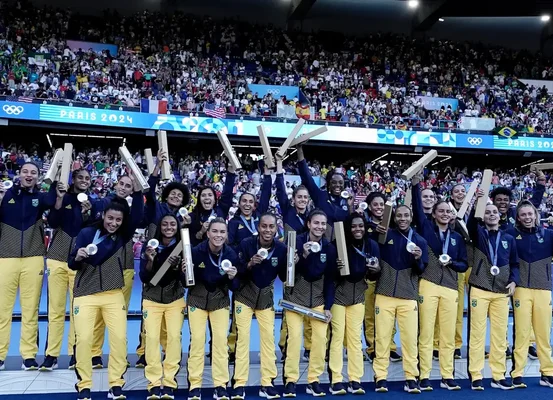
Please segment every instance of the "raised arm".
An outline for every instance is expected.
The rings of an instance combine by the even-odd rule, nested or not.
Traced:
[[[269,170],[266,166],[264,167],[265,171],[261,190],[261,194],[259,204],[259,213],[266,213],[269,208],[270,200],[271,196],[272,182],[272,178]]]
[[[314,203],[318,207],[320,207],[320,203],[325,200],[322,195],[323,191],[318,187],[313,178],[310,172],[301,147],[300,145],[297,152],[298,156],[298,167],[300,176],[302,180],[302,184],[305,185]]]
[[[232,205],[233,192],[236,179],[236,175],[233,168],[229,165],[224,186],[223,191],[219,200],[219,205],[224,214],[225,219],[226,218],[230,209]]]
[[[545,190],[545,184],[546,180],[545,176],[542,171],[538,171],[537,179],[537,183],[536,185],[533,189],[532,196],[530,200],[533,205],[539,210],[544,196]]]
[[[423,226],[427,220],[422,203],[422,199],[419,181],[419,179],[414,177],[412,180],[412,188],[411,186],[412,194],[412,205],[413,219],[415,222],[418,232],[422,233]]]
[[[57,189],[58,181],[54,181],[50,186],[49,191],[46,193],[40,193],[39,196],[39,202],[41,209],[45,211],[46,210],[50,209],[55,206],[58,192]]]

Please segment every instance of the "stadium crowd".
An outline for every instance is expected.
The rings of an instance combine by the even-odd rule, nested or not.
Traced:
[[[441,389],[462,390],[454,377],[453,360],[463,358],[463,315],[466,281],[470,283],[469,304],[471,315],[467,354],[472,390],[484,390],[483,377],[485,341],[489,303],[495,302],[489,312],[491,334],[489,356],[493,388],[505,390],[527,387],[523,379],[525,360],[538,358],[542,367],[541,386],[553,387],[553,362],[550,355],[551,308],[546,298],[551,296],[551,258],[553,254],[553,230],[542,228],[550,221],[553,178],[538,170],[494,171],[489,205],[484,202],[483,224],[478,222],[477,210],[456,219],[467,194],[467,184],[481,177],[482,172],[450,167],[426,168],[406,181],[400,177],[409,165],[379,161],[357,165],[351,162],[326,164],[307,160],[300,145],[289,163],[277,153],[275,183],[263,162],[243,155],[241,169],[219,156],[204,154],[174,154],[160,148],[149,175],[141,151],[133,154],[151,189],[143,194],[137,171],[130,171],[113,151],[100,148],[74,148],[70,187],[54,180],[49,186],[39,178],[52,166],[52,156],[37,147],[1,146],[0,170],[14,185],[0,186],[2,229],[0,248],[6,275],[1,284],[0,371],[5,367],[16,288],[23,294],[20,345],[23,371],[58,369],[66,311],[66,292],[70,291],[69,368],[76,369],[78,400],[91,400],[92,369],[103,368],[102,350],[106,327],[109,333],[108,398],[123,400],[127,359],[127,315],[135,273],[135,257],[139,258],[142,287],[142,323],[135,367],[145,369],[149,400],[174,399],[182,356],[182,326],[186,314],[191,334],[187,360],[188,400],[200,400],[204,371],[206,321],[210,322],[212,376],[215,400],[244,400],[248,380],[251,321],[255,312],[261,335],[261,398],[278,399],[281,391],[272,385],[277,376],[274,315],[274,281],[287,282],[280,305],[285,310],[279,344],[283,359],[284,397],[295,397],[302,346],[304,360],[309,362],[307,393],[321,397],[325,392],[319,381],[327,361],[331,372],[330,394],[363,394],[364,358],[373,363],[376,392],[387,392],[388,363],[403,361],[406,392],[432,391],[432,358],[440,360]],[[44,278],[48,279],[48,339],[42,365],[37,364],[37,306]],[[329,242],[335,222],[343,222],[349,271],[344,279],[339,271],[345,264],[336,249],[341,239]],[[513,296],[513,312],[529,321],[517,324],[513,352],[507,340],[509,296]],[[290,231],[296,237],[295,272],[290,279],[287,251]],[[383,214],[388,199],[395,204],[393,226],[384,226]],[[529,303],[519,300],[531,289],[545,299]],[[164,162],[170,163],[170,179],[164,183],[160,175]],[[516,360],[510,379],[506,375],[506,356]],[[44,247],[44,219],[54,232]],[[343,383],[344,346],[347,350],[348,382]],[[401,341],[401,356],[394,341],[396,317]],[[180,241],[191,246],[190,256],[181,257]],[[543,316],[530,321],[528,307],[535,307]],[[228,362],[236,364],[230,388]],[[180,238],[180,226],[187,227],[188,240]],[[411,206],[404,205],[407,190],[412,195]],[[327,324],[333,326],[327,348]],[[13,279],[26,273],[34,279]],[[376,241],[385,232],[386,240],[379,245]],[[303,276],[318,274],[312,282]],[[165,348],[162,362],[159,345]],[[486,196],[480,189],[475,198]]]
[[[329,171],[336,170],[347,176],[346,187],[356,198],[358,202],[363,201],[369,193],[375,191],[384,193],[390,201],[402,203],[408,183],[399,176],[410,164],[380,161],[361,164],[356,160],[321,164],[318,160],[308,161],[309,170],[312,176],[318,177],[321,187],[326,184],[325,178]],[[191,191],[190,207],[195,206],[197,189],[202,186],[214,186],[219,197],[222,191],[226,176],[228,162],[218,154],[200,153],[194,154],[180,154],[172,153],[169,158],[172,169],[171,180],[181,182],[187,185]],[[90,172],[92,181],[90,192],[92,198],[103,198],[113,191],[118,179],[125,171],[125,165],[115,150],[101,146],[94,148],[76,148],[73,169],[83,168]],[[42,151],[36,143],[27,148],[13,143],[6,145],[0,143],[0,173],[4,180],[17,180],[20,166],[29,161],[37,164],[43,174],[49,169],[53,151]],[[421,183],[421,187],[431,189],[440,197],[446,197],[454,185],[464,184],[468,187],[473,180],[481,178],[483,170],[479,168],[473,169],[442,163],[443,167],[425,170],[425,179]],[[513,192],[513,201],[517,201],[528,196],[536,184],[536,175],[528,167],[524,168],[504,170],[499,168],[494,170],[492,185],[509,187]],[[241,158],[242,167],[234,191],[234,206],[229,213],[232,218],[241,193],[249,192],[259,196],[263,173],[263,162],[246,155]],[[284,164],[284,174],[292,177],[285,182],[288,196],[291,197],[293,190],[301,183],[297,162],[293,157]],[[548,174],[544,201],[540,211],[547,215],[553,211],[553,174]],[[134,159],[146,175],[146,160],[140,152],[134,152]],[[281,215],[274,187],[271,199],[271,210]],[[164,186],[159,186],[159,195]]]
[[[495,117],[497,126],[510,126],[520,131],[549,133],[553,96],[546,88],[525,87],[518,78],[549,79],[553,77],[552,61],[526,52],[451,41],[417,40],[390,34],[377,34],[356,38],[318,33],[287,32],[272,26],[261,26],[233,20],[220,21],[176,12],[170,15],[146,12],[124,17],[114,12],[105,12],[102,18],[76,16],[69,10],[60,10],[47,7],[39,10],[25,0],[19,0],[13,6],[3,1],[0,16],[0,94],[16,99],[43,99],[92,104],[105,107],[118,106],[139,107],[141,98],[166,99],[170,110],[202,112],[206,109],[224,108],[228,114],[256,116],[275,116],[278,104],[308,103],[316,110],[317,118],[333,121],[388,124],[397,126],[456,127],[461,116]],[[300,86],[301,98],[275,98],[252,93],[247,86],[252,83]],[[459,109],[425,110],[418,95],[458,99]],[[116,44],[119,54],[67,47],[66,39]]]

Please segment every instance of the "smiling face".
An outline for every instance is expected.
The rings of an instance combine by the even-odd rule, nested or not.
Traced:
[[[275,236],[277,231],[276,218],[273,216],[265,215],[259,220],[258,230],[260,238],[264,243],[268,243],[272,241]]]
[[[340,196],[342,191],[344,190],[345,182],[344,184],[344,179],[341,175],[337,174],[336,174],[331,177],[331,179],[329,185],[330,191],[332,195],[336,196]]]
[[[213,209],[215,205],[215,196],[213,190],[210,188],[206,188],[201,191],[200,196],[200,200],[201,204],[204,209],[204,210],[209,211]]]
[[[119,180],[115,188],[116,195],[120,198],[126,199],[129,196],[133,193],[133,184],[131,179],[127,176],[122,176]]]
[[[90,187],[91,181],[90,174],[85,170],[80,170],[75,176],[73,182],[74,188],[77,193],[87,192],[86,191]]]
[[[357,217],[352,220],[351,227],[351,231],[353,238],[357,240],[361,240],[363,238],[365,231],[365,226],[363,218],[359,217]]]
[[[33,164],[24,164],[21,169],[19,174],[20,176],[20,183],[21,187],[28,189],[35,187],[37,183],[39,174],[38,168]]]
[[[524,228],[529,229],[536,227],[536,223],[537,219],[536,213],[534,207],[529,205],[521,206],[518,211],[517,216],[518,219]]]
[[[312,217],[310,221],[308,221],[307,226],[309,230],[311,236],[318,240],[322,238],[326,231],[327,227],[327,218],[323,215],[317,214]]]
[[[484,217],[484,222],[487,227],[491,229],[497,229],[499,222],[500,216],[498,208],[496,205],[491,204],[486,206]]]
[[[401,231],[406,231],[409,229],[412,219],[411,211],[409,208],[404,206],[399,206],[396,210],[394,218],[397,226]]]
[[[501,214],[506,214],[508,211],[510,204],[510,199],[508,195],[502,194],[497,194],[494,199],[493,203]]]
[[[455,204],[460,205],[464,202],[466,195],[466,190],[464,186],[462,185],[458,185],[453,188],[451,195],[452,199],[453,199]]]
[[[177,208],[177,207],[181,207],[183,204],[183,194],[180,190],[176,189],[172,189],[169,193],[167,197],[167,203],[169,206]]]
[[[227,225],[223,223],[218,222],[212,223],[207,233],[208,241],[209,239],[210,244],[216,248],[221,248],[227,240],[228,231],[227,233]]]
[[[246,217],[250,217],[255,209],[255,199],[253,195],[249,194],[245,194],[240,197],[239,207],[242,215]]]
[[[436,207],[433,212],[433,216],[436,221],[439,225],[447,225],[451,219],[451,209],[450,207],[447,203],[443,202],[439,204]]]
[[[378,219],[382,219],[383,214],[385,206],[385,204],[384,199],[380,197],[375,197],[368,206],[371,215]]]
[[[431,210],[434,205],[436,201],[436,199],[435,195],[433,191],[429,189],[426,189],[421,192],[421,197],[423,208],[426,210]]]
[[[309,194],[307,190],[305,189],[301,189],[296,191],[296,193],[293,199],[294,203],[294,204],[297,209],[302,211],[306,209],[309,201]]]
[[[104,215],[103,222],[103,226],[106,231],[110,234],[112,234],[116,232],[122,224],[124,217],[122,212],[120,211],[109,209]]]
[[[177,222],[175,218],[171,216],[165,216],[161,221],[160,225],[160,229],[161,233],[164,238],[172,239],[176,235],[178,227]]]

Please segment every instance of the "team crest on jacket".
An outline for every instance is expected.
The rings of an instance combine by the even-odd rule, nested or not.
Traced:
[[[519,308],[520,306],[520,300],[515,300],[514,303],[515,308]]]
[[[32,199],[32,206],[34,207],[38,207],[39,203],[39,199]]]
[[[477,299],[473,299],[471,303],[472,307],[477,307]]]
[[[375,308],[375,314],[377,314],[377,316],[380,312],[380,310],[378,306],[376,307]]]
[[[456,246],[456,239],[451,239],[451,244],[452,246]]]
[[[320,256],[320,261],[324,263],[324,261],[325,263],[327,259],[327,255],[325,253],[321,253]]]
[[[272,257],[271,260],[271,264],[273,267],[277,267],[278,263],[278,258],[276,257]]]
[[[502,241],[502,244],[503,248],[507,250],[508,248],[508,242],[506,241]]]
[[[144,310],[143,313],[143,319],[146,319],[148,315],[148,311],[146,310]]]
[[[240,314],[242,310],[242,306],[237,306],[236,309],[236,313],[239,314]]]
[[[78,315],[79,311],[79,306],[75,306],[77,307],[74,307],[73,313],[74,315]]]

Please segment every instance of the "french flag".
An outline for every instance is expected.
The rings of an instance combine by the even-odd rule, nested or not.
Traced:
[[[159,114],[167,114],[167,100],[155,100],[141,99],[141,104],[140,111],[144,113]]]

